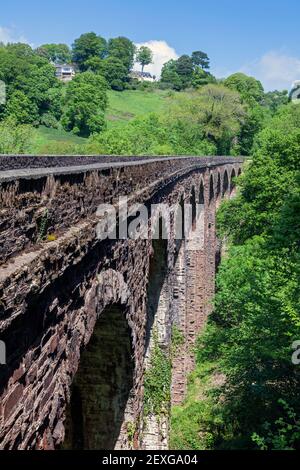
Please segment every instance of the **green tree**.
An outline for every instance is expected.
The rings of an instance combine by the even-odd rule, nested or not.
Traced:
[[[29,98],[23,91],[17,90],[12,93],[9,99],[5,111],[5,117],[10,117],[14,119],[18,124],[37,124],[39,121],[39,111],[37,105],[32,101]]]
[[[102,75],[106,80],[110,87],[114,90],[119,91],[123,91],[126,87],[129,80],[128,70],[121,60],[113,56],[109,56],[104,59],[100,59],[99,57],[93,57],[86,61],[85,64],[87,70]]]
[[[73,60],[78,66],[81,71],[87,70],[88,66],[86,63],[90,58],[97,57],[103,59],[107,53],[107,43],[105,39],[100,36],[98,36],[93,32],[82,34],[79,38],[75,40],[72,46],[72,54]]]
[[[71,62],[72,58],[71,50],[70,49],[68,45],[64,44],[44,44],[42,45],[36,49],[36,53],[41,56],[46,58],[50,61],[57,64],[62,64],[66,63],[67,64]]]
[[[177,61],[173,59],[171,59],[171,60],[164,64],[162,68],[161,75],[161,81],[160,79],[161,84],[174,89],[178,91],[182,89],[183,88],[183,84],[182,79],[178,73],[177,70]]]
[[[231,152],[232,147],[240,132],[241,126],[244,122],[246,113],[241,101],[239,94],[230,90],[223,86],[211,84],[204,86],[189,96],[179,96],[175,105],[174,112],[179,118],[198,125],[204,137],[217,146],[219,154],[227,154]]]
[[[246,113],[245,120],[241,128],[241,131],[239,135],[239,141],[238,152],[240,155],[244,155],[248,156],[251,154],[253,146],[255,139],[259,133],[264,127],[270,118],[269,113],[267,109],[259,105],[249,106]]]
[[[38,125],[41,116],[45,113],[49,111],[50,103],[49,91],[54,88],[60,88],[62,84],[55,78],[55,70],[46,58],[41,57],[32,50],[30,46],[18,43],[20,44],[13,44],[0,48],[0,79],[6,83],[7,99],[6,106],[2,106],[0,110],[0,115],[11,115],[14,109],[17,113],[16,117],[17,121],[21,118],[21,122],[33,122]],[[19,97],[20,103],[16,103]],[[24,112],[20,109],[24,106]],[[9,112],[5,111],[8,106]],[[26,121],[24,121],[26,114],[27,116]],[[12,98],[12,103],[9,102]]]
[[[33,50],[29,44],[19,42],[17,43],[8,43],[5,47],[6,51],[11,54],[23,59],[28,57],[31,61],[35,55]]]
[[[241,96],[243,101],[250,105],[254,105],[258,103],[261,104],[263,100],[264,96],[264,90],[261,82],[252,77],[246,75],[242,73],[235,73],[227,78],[224,82],[224,85],[232,90],[238,91]]]
[[[270,109],[271,113],[275,114],[278,109],[279,108],[284,105],[288,104],[289,98],[288,94],[288,90],[278,91],[279,90],[276,90],[265,93],[263,100],[263,105],[269,109]]]
[[[33,130],[31,126],[27,125],[21,125],[17,124],[13,118],[10,117],[0,122],[0,154],[22,154],[27,153],[30,151],[33,139]]]
[[[113,38],[108,41],[108,52],[110,56],[119,59],[123,64],[126,68],[129,73],[132,68],[134,63],[134,59],[136,51],[136,47],[132,41],[125,37],[116,37],[118,38]]]
[[[196,122],[191,122],[191,116],[188,118],[183,117],[174,111],[160,115],[153,113],[144,117],[140,117],[119,128],[110,129],[98,135],[93,135],[87,149],[88,153],[120,154],[125,155],[143,155],[147,154],[152,155],[189,155],[193,154],[200,155],[209,155],[216,154],[216,149],[215,145],[206,139],[202,130]]]
[[[76,76],[68,85],[65,97],[64,108],[64,112],[62,118],[62,123],[65,129],[83,137],[87,137],[91,134],[102,131],[105,127],[105,119],[104,115],[107,105],[107,85],[104,78],[91,72],[84,72]]]
[[[125,88],[128,81],[128,71],[126,67],[121,60],[113,56],[110,56],[105,59],[99,64],[98,73],[104,76],[107,82],[113,90],[121,91]]]
[[[182,81],[183,87],[184,88],[188,87],[191,83],[193,75],[194,69],[194,67],[192,59],[187,55],[183,55],[177,60],[176,65],[176,70]]]
[[[195,88],[206,85],[211,83],[215,83],[216,81],[215,77],[209,73],[205,71],[200,67],[196,66],[193,73],[192,80],[192,86]]]
[[[192,54],[191,58],[194,66],[196,67],[197,66],[204,70],[208,70],[210,67],[210,60],[207,54],[201,51],[194,51]]]
[[[151,64],[153,60],[153,54],[150,48],[145,46],[141,46],[138,50],[136,56],[136,60],[142,67],[142,72],[144,71],[144,67],[147,65]]]

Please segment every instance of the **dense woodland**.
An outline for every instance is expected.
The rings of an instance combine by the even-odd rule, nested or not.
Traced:
[[[292,363],[292,342],[300,339],[300,241],[300,105],[289,104],[287,91],[265,92],[260,82],[239,72],[223,80],[218,80],[209,71],[209,58],[204,52],[196,51],[191,56],[185,55],[164,65],[160,81],[153,83],[141,83],[129,77],[135,59],[143,70],[152,60],[151,52],[145,48],[137,51],[131,40],[121,37],[107,40],[93,33],[88,33],[75,40],[71,50],[67,45],[47,44],[34,50],[27,44],[0,45],[0,78],[7,85],[7,103],[0,106],[0,153],[23,153],[35,151],[41,127],[50,134],[74,136],[71,140],[53,139],[44,146],[44,153],[75,153],[183,155],[246,155],[251,157],[243,176],[239,178],[237,198],[223,203],[218,215],[219,236],[226,240],[228,251],[219,268],[214,310],[196,348],[197,366],[190,378],[188,398],[183,406],[172,409],[172,426],[171,447],[179,449],[210,449],[231,448],[287,449],[300,447],[300,367]],[[79,71],[71,83],[63,84],[56,79],[53,63],[73,62]],[[124,110],[134,108],[135,114],[122,118],[116,126],[108,117],[114,112],[112,102],[124,102]],[[146,113],[146,104],[139,107],[138,100],[152,104]]]
[[[93,33],[85,33],[75,40],[71,48],[64,44],[45,44],[33,50],[28,44],[0,44],[0,78],[6,85],[7,101],[0,106],[0,153],[47,153],[158,154],[189,154],[208,155],[221,154],[250,154],[255,135],[264,127],[279,105],[288,103],[287,91],[265,93],[260,82],[241,73],[234,74],[225,80],[218,80],[209,72],[210,60],[206,53],[199,50],[166,63],[163,67],[160,80],[153,82],[140,82],[129,75],[136,61],[143,69],[151,63],[153,58],[151,50],[146,47],[137,48],[128,38],[120,37],[107,40]],[[139,113],[123,120],[122,126],[109,126],[114,118],[110,116],[111,98],[113,94],[121,96],[131,94],[131,103],[138,101],[141,95],[148,96],[148,101],[159,99],[165,103],[162,110],[153,105],[154,113],[141,109]],[[77,71],[75,78],[70,83],[63,83],[56,78],[54,64],[73,63]],[[42,129],[47,136],[45,129],[49,129],[58,137],[42,149],[37,146]],[[126,116],[126,104],[122,112]]]

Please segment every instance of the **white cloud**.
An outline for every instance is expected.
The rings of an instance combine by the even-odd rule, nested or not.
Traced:
[[[178,55],[175,50],[175,49],[168,45],[166,41],[158,40],[152,40],[145,42],[136,44],[137,47],[146,46],[150,48],[153,53],[153,63],[145,67],[145,71],[149,72],[157,77],[160,77],[162,66],[168,61],[172,59],[177,59]],[[141,68],[139,64],[135,64],[134,69],[139,71]]]
[[[242,67],[240,71],[253,76],[260,80],[263,84],[266,90],[283,89],[290,89],[293,82],[300,79],[300,58],[288,55],[281,51],[270,51],[265,54],[259,59]]]
[[[28,41],[23,35],[19,35],[14,29],[10,28],[2,27],[0,25],[0,42],[2,42],[5,44],[9,43],[16,42],[28,43]]]

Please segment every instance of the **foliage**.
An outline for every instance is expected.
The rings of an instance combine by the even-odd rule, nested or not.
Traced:
[[[278,91],[279,90],[276,90],[265,93],[263,100],[263,105],[268,108],[271,112],[273,114],[275,114],[280,107],[284,105],[288,104],[289,98],[288,94],[288,90]]]
[[[182,345],[184,344],[185,340],[184,335],[181,330],[180,330],[176,324],[173,324],[172,328],[171,343],[171,351],[172,357],[176,356],[178,353]]]
[[[176,60],[172,59],[171,60],[164,64],[162,68],[161,75],[161,84],[165,84],[169,87],[174,89],[178,91],[182,89],[183,85],[180,77],[177,71],[177,64]]]
[[[24,154],[28,152],[31,146],[33,137],[33,131],[31,127],[27,125],[18,125],[12,118],[8,118],[0,122],[0,154]]]
[[[188,122],[161,116],[153,113],[148,116],[137,118],[122,127],[110,129],[99,135],[93,136],[88,147],[88,153],[95,153],[129,155],[162,155],[191,154],[206,155],[215,153],[215,147],[203,138],[203,134],[196,125],[192,126]]]
[[[10,44],[0,48],[0,80],[5,81],[7,92],[7,104],[0,107],[0,118],[11,116],[19,123],[33,124],[36,125],[41,122],[41,118],[44,113],[52,113],[53,100],[53,89],[57,90],[60,94],[61,86],[55,76],[55,69],[45,58],[41,57],[26,44],[17,43],[19,44]],[[60,117],[60,111],[57,115],[57,106],[56,104],[55,117],[56,119]]]
[[[194,69],[194,65],[192,59],[187,55],[182,55],[177,59],[176,64],[176,71],[180,78],[181,82],[181,87],[183,88],[187,88],[191,83]]]
[[[290,105],[275,116],[267,127],[261,132],[256,140],[253,161],[248,170],[247,175],[241,181],[241,187],[239,195],[228,203],[220,212],[219,219],[221,228],[232,237],[233,242],[237,244],[243,243],[252,235],[266,234],[270,235],[279,215],[278,209],[282,206],[283,200],[291,191],[296,182],[296,171],[299,166],[300,134],[298,127],[300,115],[300,108]]]
[[[199,51],[194,51],[192,54],[191,58],[194,65],[195,66],[197,66],[204,70],[206,70],[210,68],[210,60],[208,56],[205,52]]]
[[[150,48],[149,48],[145,46],[141,46],[138,50],[136,54],[136,60],[142,67],[142,73],[143,71],[145,66],[151,64],[153,60],[153,54]]]
[[[250,105],[254,105],[257,103],[261,103],[263,99],[264,95],[264,90],[262,85],[259,81],[252,77],[250,77],[242,73],[235,73],[227,78],[224,82],[225,86],[240,93],[242,100]]]
[[[128,71],[126,67],[119,58],[114,57],[110,56],[100,62],[97,72],[102,75],[103,75],[107,82],[113,90],[120,91],[124,90],[128,81]]]
[[[191,57],[187,55],[183,55],[176,60],[172,59],[163,65],[160,83],[163,88],[168,87],[179,91],[192,86],[197,88],[198,87],[215,81],[214,77],[207,71],[209,68],[209,59],[206,53],[199,51],[193,52]]]
[[[191,85],[195,88],[199,88],[199,87],[213,83],[216,83],[216,80],[214,76],[209,73],[205,71],[200,67],[196,66],[194,70]]]
[[[16,90],[11,94],[5,109],[4,117],[11,117],[21,124],[35,124],[39,122],[39,117],[38,106],[22,91]]]
[[[213,314],[209,318],[205,333],[199,341],[197,348],[197,364],[214,361],[225,376],[225,382],[213,396],[213,404],[223,403],[219,417],[222,424],[221,433],[217,433],[211,422],[213,416],[207,419],[208,427],[214,437],[214,448],[253,448],[255,442],[260,448],[277,449],[300,448],[299,422],[300,406],[297,398],[300,382],[300,373],[298,368],[292,364],[292,342],[300,338],[300,266],[299,243],[300,180],[299,123],[300,109],[292,106],[279,110],[267,127],[258,135],[252,162],[239,182],[240,186],[238,196],[224,204],[218,216],[220,236],[226,235],[231,242],[227,256],[222,262],[217,278],[217,293],[215,298]],[[287,418],[283,418],[278,401],[284,406]]]
[[[154,343],[152,348],[149,368],[145,371],[144,378],[144,415],[154,414],[159,417],[160,415],[169,413],[170,394],[171,382],[171,361],[167,353],[160,348],[157,338],[154,334]]]
[[[108,52],[110,56],[119,59],[126,68],[128,72],[132,69],[136,50],[136,48],[132,41],[125,37],[116,37],[118,38],[113,38],[108,41]]]
[[[90,59],[95,57],[102,58],[106,57],[107,49],[107,43],[105,39],[93,32],[82,34],[79,38],[75,40],[72,46],[72,54],[73,60],[78,66],[81,71],[86,71],[88,68],[88,64],[85,63]]]
[[[68,85],[65,97],[65,106],[62,121],[65,130],[70,131],[77,135],[85,137],[91,134],[102,131],[105,126],[105,120],[104,115],[107,105],[106,82],[100,75],[96,75],[91,72],[85,72],[76,76]]]
[[[213,380],[216,369],[216,365],[212,362],[197,361],[196,370],[189,376],[187,396],[182,406],[172,406],[171,413],[171,422],[170,449],[179,450],[205,450],[215,448],[219,440],[222,433],[223,426],[222,413],[222,405],[214,402],[215,387]]]
[[[236,150],[241,155],[250,156],[252,151],[254,142],[256,137],[262,129],[266,126],[270,116],[267,109],[257,104],[252,106],[248,106],[246,109],[246,113],[245,120],[241,128],[238,138],[239,143]]]
[[[43,45],[42,45],[36,49],[37,54],[48,59],[50,61],[56,64],[67,64],[71,62],[72,57],[70,49],[68,45],[64,44],[45,44]]]
[[[183,96],[179,97],[173,111],[179,118],[187,123],[191,126],[197,126],[203,137],[215,145],[219,154],[229,154],[234,143],[234,139],[239,132],[242,124],[245,118],[245,111],[240,100],[239,94],[219,85],[207,85],[187,97]]]
[[[280,399],[278,402],[284,410],[285,416],[278,419],[273,426],[267,422],[263,425],[263,437],[254,432],[251,439],[256,443],[260,450],[294,450],[295,448],[299,448],[300,438],[300,420],[293,409],[285,402],[287,401]]]

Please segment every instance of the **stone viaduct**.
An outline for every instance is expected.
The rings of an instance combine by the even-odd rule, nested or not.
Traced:
[[[222,157],[56,157],[0,156],[0,335],[2,354],[6,349],[6,360],[0,367],[0,449],[166,449],[168,440],[168,402],[163,415],[157,417],[154,412],[145,412],[144,383],[145,371],[151,367],[152,350],[159,348],[166,357],[172,357],[172,378],[164,384],[170,388],[170,402],[177,405],[184,399],[187,375],[193,366],[193,344],[211,309],[210,301],[214,293],[214,279],[222,248],[215,231],[215,212],[222,198],[230,197],[234,194],[235,177],[241,173],[242,159]],[[96,235],[98,205],[102,203],[117,205],[120,196],[128,196],[130,204],[142,203],[149,207],[154,204],[180,205],[191,203],[193,223],[201,219],[201,229],[191,247],[189,237],[177,240],[174,233],[175,215],[171,212],[169,239],[121,238],[100,240]],[[148,222],[149,227],[161,221],[150,210]],[[171,347],[174,329],[181,338],[175,349]],[[198,203],[202,208],[196,216],[195,208]]]

